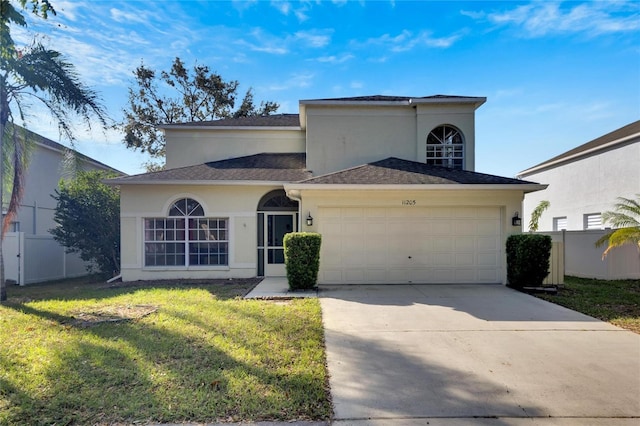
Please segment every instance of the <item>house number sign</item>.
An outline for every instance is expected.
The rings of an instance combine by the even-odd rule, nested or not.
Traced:
[[[414,199],[404,199],[406,200],[402,200],[402,205],[405,206],[415,206],[416,204],[416,200]]]

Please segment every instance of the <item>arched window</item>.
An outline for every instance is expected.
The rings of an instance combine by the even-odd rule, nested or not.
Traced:
[[[287,197],[285,191],[281,189],[271,191],[262,197],[258,204],[258,211],[297,211],[298,207],[298,202]]]
[[[228,265],[228,218],[204,218],[204,208],[195,200],[188,198],[182,198],[173,203],[166,218],[144,218],[144,229],[145,266],[181,266],[204,265]]]
[[[464,138],[461,132],[451,125],[442,125],[435,128],[429,133],[426,143],[426,164],[442,166],[455,169],[462,169],[464,165]]]

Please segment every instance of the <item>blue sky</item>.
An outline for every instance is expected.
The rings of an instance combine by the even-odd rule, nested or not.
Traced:
[[[51,1],[59,14],[46,21],[30,18],[27,31],[16,28],[13,35],[18,43],[27,43],[38,33],[46,46],[62,51],[77,68],[82,79],[99,92],[110,116],[117,122],[121,119],[134,69],[142,63],[157,70],[167,69],[177,55],[189,66],[197,63],[207,65],[228,80],[239,80],[241,93],[253,87],[256,100],[278,101],[281,113],[297,113],[299,99],[371,95],[427,96],[437,94],[487,96],[487,102],[476,111],[476,171],[510,177],[529,167],[640,118],[640,2],[612,1],[575,2],[389,1],[115,1]],[[114,130],[85,132],[79,124],[77,150],[130,174],[143,172],[144,156],[124,147],[121,134]],[[60,141],[56,124],[34,104],[27,127],[54,140]]]

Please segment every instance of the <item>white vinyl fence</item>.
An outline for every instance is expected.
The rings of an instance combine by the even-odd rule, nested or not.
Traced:
[[[601,258],[606,247],[595,247],[595,242],[611,230],[586,230],[584,231],[568,231],[546,232],[541,233],[551,236],[553,243],[550,275],[545,283],[552,284],[560,284],[557,277],[567,275],[579,277],[609,280],[624,279],[640,279],[640,252],[637,247],[630,245],[623,246],[612,250],[605,259]],[[559,261],[561,256],[564,261]]]
[[[78,255],[66,253],[64,248],[55,241],[52,236],[26,234],[22,232],[7,232],[2,243],[5,272],[5,279],[12,280],[21,285],[66,278],[87,275],[86,263],[80,259]]]

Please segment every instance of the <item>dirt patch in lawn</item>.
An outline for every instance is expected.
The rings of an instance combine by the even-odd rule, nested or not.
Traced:
[[[95,309],[91,309],[76,311],[71,313],[72,319],[73,326],[89,327],[104,323],[110,323],[135,320],[140,319],[157,311],[158,306],[152,305],[113,305],[111,306],[105,306]]]

